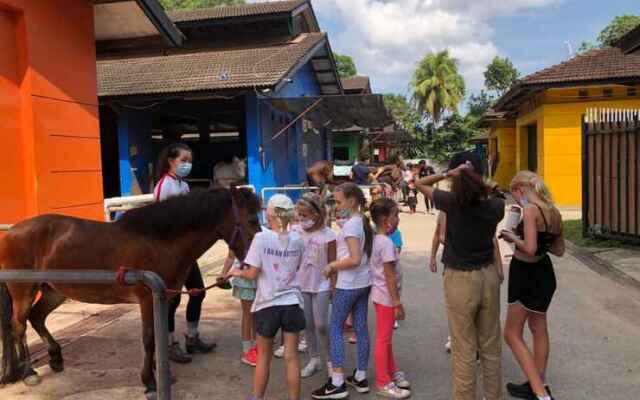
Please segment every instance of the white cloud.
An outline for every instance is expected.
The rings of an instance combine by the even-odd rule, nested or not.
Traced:
[[[430,52],[448,49],[459,61],[460,70],[465,78],[468,89],[473,91],[483,87],[483,72],[486,66],[499,51],[492,41],[490,19],[497,16],[558,3],[563,0],[313,0],[313,5],[324,30],[328,30],[334,51],[350,55],[354,58],[359,72],[371,76],[375,91],[384,92],[390,91],[406,93],[411,76],[417,62],[421,57]]]

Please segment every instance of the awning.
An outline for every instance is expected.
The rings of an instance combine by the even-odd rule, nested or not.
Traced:
[[[393,120],[385,107],[382,95],[370,94],[372,95],[346,95],[324,96],[308,96],[296,98],[277,98],[261,99],[272,107],[280,111],[292,113],[296,115],[294,122],[301,119],[309,120],[317,127],[324,127],[335,130],[350,128],[354,126],[365,128],[380,128],[392,124]]]
[[[183,35],[168,17],[157,0],[94,0],[95,41],[107,41],[157,36],[162,36],[171,46],[182,46]]]

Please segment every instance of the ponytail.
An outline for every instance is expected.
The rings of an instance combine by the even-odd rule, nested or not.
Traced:
[[[336,188],[336,191],[342,192],[346,198],[352,198],[356,200],[359,206],[360,212],[362,213],[363,229],[365,236],[364,251],[368,258],[370,259],[372,252],[374,234],[371,225],[370,218],[365,213],[367,205],[366,198],[361,188],[355,184],[350,182],[342,184]]]

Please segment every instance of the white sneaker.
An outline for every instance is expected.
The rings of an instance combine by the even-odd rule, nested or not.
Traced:
[[[398,388],[395,383],[391,382],[383,388],[378,390],[377,395],[383,397],[395,399],[405,399],[410,397],[411,393],[409,390]]]
[[[401,389],[410,389],[411,385],[411,384],[406,378],[404,372],[400,371],[399,371],[394,374],[394,382],[397,387]]]
[[[446,351],[447,352],[451,352],[451,338],[452,337],[448,336],[447,341],[444,346]]]
[[[281,345],[279,348],[274,351],[274,356],[277,358],[283,358],[285,350],[284,349],[284,345]]]
[[[394,324],[393,329],[397,329],[399,328],[399,324],[397,320],[393,322],[395,323]]]
[[[298,346],[298,350],[301,354],[302,353],[306,352],[308,346],[307,345],[306,340],[304,337],[299,341]]]
[[[302,378],[306,378],[310,377],[316,373],[317,372],[321,370],[321,363],[319,360],[315,359],[311,359],[308,363],[301,371],[301,376]]]

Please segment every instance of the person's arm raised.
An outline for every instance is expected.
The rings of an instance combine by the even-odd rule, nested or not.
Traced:
[[[446,171],[443,173],[430,175],[415,181],[416,187],[423,195],[429,199],[433,199],[434,185],[439,182],[450,177],[455,177],[460,175],[462,171],[468,169],[472,169],[469,163],[465,163],[450,171]]]

